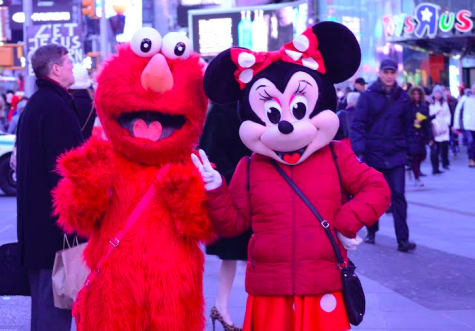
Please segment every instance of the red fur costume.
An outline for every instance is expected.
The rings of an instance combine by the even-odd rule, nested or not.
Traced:
[[[205,116],[207,104],[202,85],[202,67],[196,54],[184,60],[167,58],[166,62],[173,76],[173,88],[160,94],[144,87],[142,74],[152,58],[137,56],[129,44],[119,45],[118,52],[105,65],[99,78],[95,101],[98,113],[109,141],[103,141],[93,138],[83,146],[64,155],[58,162],[58,169],[63,178],[54,192],[55,204],[60,226],[69,233],[75,232],[90,239],[84,254],[88,266],[93,270],[108,249],[109,241],[121,228],[150,185],[156,185],[156,194],[134,225],[126,234],[118,247],[112,252],[98,276],[84,296],[84,304],[79,307],[84,330],[99,331],[136,331],[147,330],[182,331],[203,330],[205,325],[202,280],[204,258],[198,242],[209,241],[214,235],[204,206],[205,194],[201,177],[191,162],[190,153],[200,133]],[[155,141],[136,137],[120,122],[124,117],[130,119],[133,115],[151,117],[150,112],[184,117],[184,124],[169,136]],[[161,121],[164,133],[167,126]]]

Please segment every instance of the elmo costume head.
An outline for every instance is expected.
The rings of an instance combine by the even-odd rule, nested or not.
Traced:
[[[129,43],[118,46],[118,53],[108,60],[98,78],[98,86],[95,99],[95,105],[106,134],[114,148],[133,161],[152,166],[157,166],[188,157],[190,152],[200,133],[207,109],[207,99],[204,93],[202,81],[203,75],[199,57],[192,53],[191,40],[179,33],[170,33],[163,37],[153,28],[142,28],[136,32]]]

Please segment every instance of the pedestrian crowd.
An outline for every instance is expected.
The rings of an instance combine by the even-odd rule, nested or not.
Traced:
[[[433,176],[441,174],[446,170],[450,170],[450,153],[453,158],[457,158],[465,148],[468,155],[468,164],[469,168],[475,168],[475,142],[474,138],[475,120],[475,84],[470,88],[459,87],[459,97],[453,96],[449,87],[437,84],[432,88],[408,83],[403,89],[408,95],[410,99],[410,111],[413,117],[414,131],[416,150],[413,154],[408,154],[409,160],[405,169],[413,172],[415,186],[422,187],[425,183],[419,178],[428,176],[420,171],[420,165],[428,156],[427,150],[429,150],[429,158],[431,163]],[[350,131],[359,97],[367,88],[368,83],[361,77],[355,80],[354,88],[341,89],[337,87],[338,103],[337,109],[340,122],[340,129],[337,136],[338,140],[350,141]]]
[[[378,80],[366,88],[366,81],[362,77],[355,80],[354,90],[347,89],[345,94],[340,88],[337,92],[338,100],[338,114],[340,121],[340,129],[336,137],[349,143],[360,159],[383,173],[391,189],[391,208],[387,211],[393,213],[395,229],[399,251],[407,252],[415,249],[417,245],[409,240],[409,230],[407,222],[407,203],[405,197],[405,171],[411,171],[414,176],[414,182],[417,187],[425,186],[420,177],[426,176],[421,170],[421,163],[427,158],[427,149],[429,149],[433,175],[440,175],[446,170],[450,170],[449,150],[455,159],[465,145],[468,153],[468,166],[475,169],[475,85],[470,89],[461,89],[459,99],[453,97],[449,88],[438,84],[431,89],[410,84],[404,89],[397,84],[398,64],[391,59],[384,59],[381,63]],[[375,244],[378,222],[367,229],[366,243]]]

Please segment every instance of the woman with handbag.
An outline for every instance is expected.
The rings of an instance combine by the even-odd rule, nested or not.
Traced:
[[[246,290],[248,294],[243,331],[343,331],[362,322],[365,306],[364,294],[354,271],[354,267],[348,259],[346,249],[356,249],[356,245],[362,241],[356,234],[362,227],[373,225],[388,207],[390,192],[383,175],[360,161],[346,144],[332,141],[339,127],[338,117],[333,111],[336,107],[336,93],[333,85],[354,75],[360,63],[360,48],[352,32],[343,25],[333,22],[321,22],[305,31],[292,42],[283,46],[280,52],[256,53],[240,48],[231,48],[217,55],[207,67],[204,79],[205,92],[212,101],[223,104],[239,101],[239,113],[242,123],[239,130],[240,139],[255,154],[240,160],[229,187],[218,172],[212,168],[205,153],[200,151],[201,160],[192,154],[193,162],[200,172],[207,192],[210,218],[217,233],[224,237],[232,237],[252,228],[253,234],[249,243],[246,276]],[[354,196],[351,201],[344,203],[345,192]]]
[[[444,169],[449,170],[449,161],[448,156],[450,136],[450,131],[451,115],[449,107],[444,97],[442,86],[437,85],[433,88],[432,97],[433,102],[429,107],[429,113],[432,118],[432,126],[435,143],[431,147],[431,161],[434,175],[443,173],[439,168],[439,160],[442,159],[442,165]]]

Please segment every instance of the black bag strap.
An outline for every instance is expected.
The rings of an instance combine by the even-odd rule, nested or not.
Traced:
[[[83,126],[81,128],[81,132],[85,132],[84,131],[88,124],[94,112],[94,102],[93,102],[88,116],[84,123],[83,122]]]
[[[344,196],[344,191],[342,182],[341,175],[337,161],[337,156],[334,150],[333,142],[330,142],[329,146],[332,156],[333,161],[338,175],[339,182],[341,194],[341,201],[343,205],[345,203]]]
[[[345,263],[335,240],[329,228],[329,224],[320,214],[312,204],[303,193],[297,186],[288,176],[284,171],[277,163],[275,160],[271,160],[273,165],[279,173],[289,185],[297,194],[307,206],[315,216],[320,223],[323,228],[329,239],[335,254],[338,262],[338,265],[341,269],[341,265],[344,265]]]

